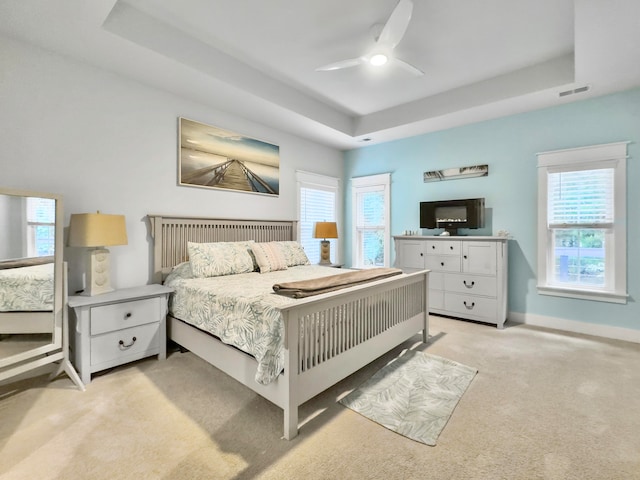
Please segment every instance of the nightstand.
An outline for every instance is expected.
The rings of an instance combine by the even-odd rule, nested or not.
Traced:
[[[157,354],[160,361],[166,358],[166,320],[168,296],[174,290],[161,285],[156,284],[124,289],[94,296],[72,296],[67,299],[70,310],[70,347],[72,360],[84,384],[90,384],[92,373]]]

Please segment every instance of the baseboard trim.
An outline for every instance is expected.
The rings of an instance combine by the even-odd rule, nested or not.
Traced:
[[[515,312],[509,312],[508,320],[513,322],[518,323],[549,328],[571,332],[602,337],[611,339],[622,340],[640,344],[640,330],[629,329],[627,328],[582,322],[562,318]]]

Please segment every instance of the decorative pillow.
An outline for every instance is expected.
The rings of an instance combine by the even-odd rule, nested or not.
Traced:
[[[191,269],[191,265],[189,261],[185,261],[180,263],[172,268],[170,274],[175,274],[181,278],[193,278],[192,270]]]
[[[268,243],[254,243],[251,247],[257,263],[260,273],[264,273],[274,271],[285,270],[287,269],[287,265],[285,257],[279,245],[274,242],[270,242]]]
[[[199,278],[245,273],[254,271],[254,264],[250,246],[255,242],[251,241],[233,242],[199,243],[188,242],[189,263],[190,263],[193,276]]]
[[[281,242],[276,242],[280,247],[284,255],[288,267],[299,265],[309,265],[310,262],[304,251],[302,246],[298,242],[294,241],[279,241]]]

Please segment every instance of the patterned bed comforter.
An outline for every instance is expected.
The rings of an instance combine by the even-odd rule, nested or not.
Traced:
[[[49,262],[48,264],[0,270],[0,312],[27,311],[51,311],[53,307],[54,289],[53,290],[54,264]]]
[[[264,273],[256,272],[205,278],[193,278],[189,262],[177,266],[166,279],[165,284],[175,289],[170,298],[169,309],[172,316],[213,334],[225,343],[232,345],[253,356],[259,362],[255,378],[258,383],[267,384],[276,378],[284,368],[284,330],[279,308],[290,305],[298,300],[276,294],[273,290],[273,285],[279,283],[304,280],[332,275],[341,272],[333,268],[311,265],[290,267],[286,270]]]

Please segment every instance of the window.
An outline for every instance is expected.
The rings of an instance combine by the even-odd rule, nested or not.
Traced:
[[[390,260],[390,223],[389,219],[390,205],[390,173],[372,176],[353,178],[352,185],[353,225],[353,266],[357,268],[368,268],[384,266],[389,266]]]
[[[609,144],[542,153],[538,155],[538,292],[543,294],[621,303],[626,303],[626,143]]]
[[[26,206],[27,232],[27,257],[49,256],[54,254],[55,244],[55,200],[48,198],[27,197]]]
[[[337,199],[339,187],[339,182],[338,178],[303,172],[297,172],[299,219],[299,241],[303,247],[311,263],[320,263],[320,240],[313,237],[315,222],[337,221]],[[336,239],[328,239],[330,243],[330,248],[332,261],[337,262],[339,257],[339,251]],[[338,227],[338,236],[341,231]]]

